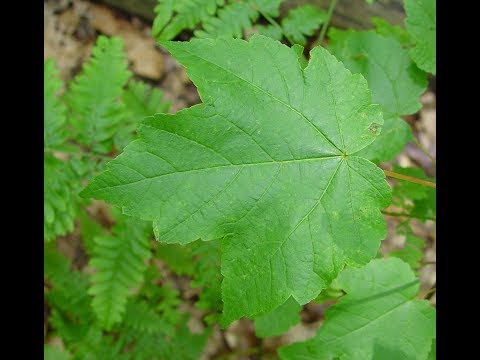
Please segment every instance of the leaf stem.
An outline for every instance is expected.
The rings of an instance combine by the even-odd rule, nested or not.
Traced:
[[[398,179],[415,183],[431,187],[436,188],[436,183],[421,179],[401,174],[387,170],[383,170],[386,176],[387,176]]]
[[[319,37],[319,44],[322,44],[323,41],[326,33],[326,31],[329,25],[332,15],[337,3],[337,0],[331,0],[328,10],[327,15],[327,17],[325,22],[322,26],[321,31]]]

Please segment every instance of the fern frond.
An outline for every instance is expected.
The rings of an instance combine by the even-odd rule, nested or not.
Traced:
[[[44,147],[48,149],[55,149],[66,141],[66,135],[64,126],[66,121],[66,106],[62,103],[57,95],[63,86],[62,82],[58,76],[58,71],[53,60],[49,59],[44,62]]]
[[[67,163],[49,154],[45,154],[44,159],[44,239],[47,243],[58,236],[63,235],[74,230],[74,220],[78,211],[78,198],[75,193],[75,190],[79,191],[81,186],[75,174]]]
[[[158,112],[165,113],[167,112],[170,106],[169,102],[163,100],[163,92],[156,88],[151,87],[145,83],[138,81],[130,81],[127,88],[123,93],[122,100],[126,108],[127,115],[123,123],[121,129],[120,127],[114,137],[115,147],[118,149],[123,149],[129,142],[133,140],[135,132],[141,120]]]
[[[193,30],[197,25],[213,16],[217,12],[217,7],[224,4],[224,0],[159,0],[157,5],[154,10],[156,17],[154,20],[152,28],[152,36],[160,40],[168,40],[172,39],[182,31],[188,29]]]
[[[230,38],[228,37],[243,38],[245,31],[253,27],[253,23],[259,18],[260,14],[265,14],[269,16],[277,16],[279,5],[284,0],[262,0],[246,1],[232,1],[224,7],[219,9],[215,17],[209,17],[202,22],[202,29],[194,32],[195,36],[201,38],[209,37],[214,38],[223,37]]]
[[[181,322],[182,314],[177,310],[181,303],[179,296],[179,291],[175,289],[168,283],[164,283],[161,287],[158,288],[159,299],[155,310],[161,314],[162,318],[169,323],[173,324],[177,324]]]
[[[170,106],[169,102],[163,100],[163,92],[156,88],[154,88],[143,82],[137,81],[130,81],[127,88],[122,97],[124,103],[128,111],[133,115],[136,120],[136,124],[140,120],[142,120],[145,116],[149,116],[159,112],[163,113],[167,112]]]
[[[118,218],[119,222],[114,226],[112,236],[102,236],[94,238],[94,255],[89,264],[97,271],[92,277],[93,284],[88,292],[95,297],[92,302],[93,308],[100,322],[105,329],[109,330],[113,324],[120,322],[124,313],[129,292],[131,288],[137,286],[141,283],[146,267],[145,261],[151,257],[149,231],[152,226],[148,223],[123,216]]]
[[[315,30],[316,30],[324,23],[327,18],[327,14],[323,11],[315,6],[308,4],[294,8],[289,11],[288,15],[283,19],[281,23],[283,30],[289,38],[293,40],[294,42],[303,46],[306,42],[305,36],[309,36],[313,35]]]
[[[121,39],[116,37],[108,38],[104,36],[99,36],[95,46],[92,51],[92,55],[88,61],[83,67],[81,74],[77,75],[71,84],[65,97],[71,109],[71,116],[70,121],[76,130],[75,139],[81,144],[91,148],[95,152],[108,152],[112,150],[112,138],[124,116],[125,105],[120,101],[124,86],[131,75],[127,68],[126,54],[123,50],[123,43]]]
[[[198,300],[195,304],[198,308],[215,312],[221,312],[223,305],[221,299],[221,286],[222,276],[220,270],[220,260],[221,254],[219,241],[211,241],[207,242],[200,241],[184,246],[173,244],[161,244],[157,249],[157,256],[162,259],[173,272],[182,275],[187,275],[192,279],[190,284],[192,288],[197,288],[201,289]]]
[[[279,12],[279,6],[283,0],[181,0],[177,1],[167,0],[160,0],[155,10],[156,16],[154,22],[152,32],[153,36],[160,40],[169,40],[175,37],[183,30],[195,30],[195,36],[200,37],[243,37],[245,30],[252,28],[253,24],[259,17],[261,13],[271,16],[278,16]]]
[[[207,330],[200,334],[194,334],[189,331],[187,324],[187,316],[183,315],[181,324],[171,336],[166,336],[158,332],[152,333],[142,333],[141,336],[129,329],[122,330],[122,333],[129,335],[134,339],[130,352],[133,359],[140,360],[169,360],[173,359],[178,360],[195,360],[199,359],[204,348],[208,337],[211,331]]]
[[[51,326],[55,331],[59,337],[63,339],[66,345],[69,350],[82,342],[90,327],[95,318],[91,308],[91,300],[87,293],[88,283],[88,277],[84,274],[72,270],[70,261],[59,254],[50,246],[46,246],[44,252],[44,273],[47,280],[51,287],[46,294],[45,297],[51,308],[51,313],[48,320]]]
[[[116,341],[115,342],[112,336],[103,334],[101,328],[96,325],[92,325],[88,330],[80,341],[73,347],[74,351],[74,359],[83,360],[95,360],[99,359],[106,360],[124,360],[131,359],[130,353],[122,352],[123,343]]]
[[[139,336],[142,336],[139,334],[158,334],[158,333],[170,336],[174,335],[174,324],[170,323],[163,318],[159,316],[159,314],[149,307],[148,303],[144,301],[136,301],[132,300],[127,303],[125,314],[123,320],[122,327],[130,329]]]
[[[87,293],[88,283],[88,278],[85,274],[72,270],[70,261],[58,253],[50,246],[44,248],[44,274],[46,278],[51,285],[51,289],[47,293],[45,297],[52,307],[65,314],[72,320],[87,322],[93,318],[90,305],[90,298]]]
[[[191,276],[195,275],[195,264],[193,260],[193,244],[186,245],[159,243],[156,252],[156,256],[160,258],[164,262],[165,262],[169,269],[176,273],[178,275],[182,275]]]
[[[195,36],[201,38],[210,37],[208,38],[229,37],[242,38],[244,30],[252,27],[252,23],[258,19],[259,13],[246,2],[234,2],[222,8],[218,12],[217,17],[211,17],[205,20],[202,25],[202,30],[198,30],[194,32]]]

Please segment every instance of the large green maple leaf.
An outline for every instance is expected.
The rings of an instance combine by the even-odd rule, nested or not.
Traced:
[[[390,190],[381,170],[369,161],[354,154],[372,142],[379,132],[383,120],[378,105],[371,105],[371,95],[364,78],[359,74],[353,75],[323,47],[312,49],[309,65],[303,70],[294,50],[265,36],[255,35],[248,42],[240,39],[205,39],[186,42],[167,42],[163,44],[185,67],[189,76],[197,87],[203,103],[172,115],[158,114],[145,120],[139,130],[139,139],[133,142],[83,191],[83,195],[105,200],[121,207],[126,214],[153,221],[156,238],[164,242],[185,244],[199,239],[206,240],[222,238],[222,295],[224,303],[223,326],[240,317],[265,314],[282,304],[291,296],[300,304],[308,303],[336,276],[346,263],[361,264],[368,262],[376,253],[386,230],[379,208],[387,206],[390,200]]]
[[[348,360],[397,359],[426,360],[432,348],[432,342],[435,337],[435,309],[425,300],[414,299],[419,289],[419,283],[409,265],[398,258],[373,260],[363,268],[347,269],[341,273],[338,279],[338,285],[346,291],[347,295],[339,300],[336,305],[327,310],[325,321],[314,338],[302,343],[297,343],[278,350],[283,360],[307,359],[337,359]]]

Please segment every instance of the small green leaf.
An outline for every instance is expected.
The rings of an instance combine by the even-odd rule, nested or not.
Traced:
[[[405,25],[408,31],[415,40],[415,47],[410,50],[410,55],[420,69],[436,75],[436,0],[405,0],[404,4],[406,15]]]
[[[408,265],[398,258],[373,260],[362,268],[350,268],[343,271],[337,281],[347,294],[326,312],[326,319],[313,339],[281,348],[279,352],[282,359],[286,360],[297,359],[328,359],[339,358],[347,360],[396,359],[426,360],[431,348],[432,341],[435,337],[435,309],[425,300],[415,299],[420,283]]]
[[[404,47],[408,47],[413,45],[413,40],[408,32],[403,28],[399,26],[391,24],[384,19],[379,17],[373,17],[371,20],[375,27],[375,32],[381,35],[386,37],[390,37],[395,39]]]
[[[276,309],[269,313],[256,318],[255,321],[255,331],[257,336],[262,338],[267,337],[277,336],[282,334],[290,328],[300,322],[300,315],[299,313],[302,307],[291,297]]]

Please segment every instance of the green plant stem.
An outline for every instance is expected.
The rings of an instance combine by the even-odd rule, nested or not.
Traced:
[[[382,214],[389,216],[399,217],[403,217],[416,218],[423,220],[429,220],[436,221],[436,218],[432,217],[415,217],[407,213],[398,213],[394,212],[382,211]]]
[[[401,174],[387,170],[383,170],[386,176],[387,176],[398,179],[415,183],[431,187],[436,188],[436,183],[421,179]]]
[[[436,164],[436,160],[427,150],[420,142],[415,136],[413,141],[418,148],[431,160],[434,165]]]
[[[253,8],[261,14],[268,22],[279,30],[288,41],[291,45],[294,45],[295,43],[284,31],[277,21],[261,10],[257,8],[253,7],[251,8]]]
[[[332,15],[337,3],[337,0],[331,0],[328,10],[327,15],[327,17],[325,22],[322,26],[321,31],[319,37],[319,44],[322,44],[323,41],[326,33],[326,31],[329,25]]]

